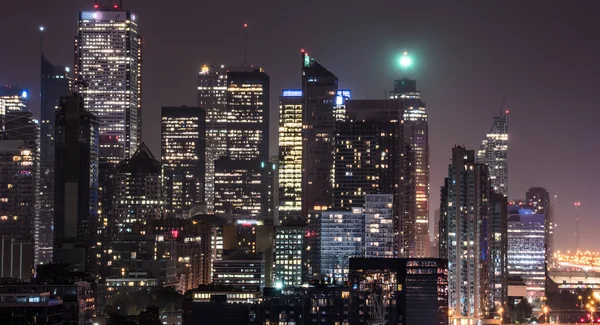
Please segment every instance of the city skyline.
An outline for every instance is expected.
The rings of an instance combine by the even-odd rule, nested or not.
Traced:
[[[347,35],[329,45],[307,39],[309,32],[285,43],[272,54],[261,53],[260,47],[269,48],[266,43],[285,35],[267,31],[268,14],[245,15],[243,5],[234,11],[222,32],[233,40],[225,46],[231,51],[206,49],[206,54],[198,48],[183,54],[182,63],[170,62],[167,72],[157,65],[164,55],[157,49],[171,45],[190,47],[197,41],[168,40],[160,36],[168,32],[171,26],[157,32],[158,24],[152,22],[166,15],[157,9],[175,10],[139,1],[128,1],[124,4],[143,20],[139,30],[147,37],[145,77],[144,113],[144,130],[152,130],[159,125],[160,106],[169,105],[195,105],[195,77],[202,63],[235,63],[243,61],[242,22],[250,23],[250,38],[256,41],[249,46],[249,62],[265,67],[273,79],[270,112],[278,111],[273,96],[278,96],[282,88],[300,88],[295,57],[302,46],[338,75],[341,88],[351,89],[355,98],[382,98],[391,81],[401,76],[400,68],[394,67],[393,56],[407,48],[416,59],[416,68],[409,72],[409,77],[416,79],[427,100],[430,118],[431,176],[431,206],[436,207],[439,200],[438,192],[450,154],[449,148],[458,143],[474,149],[487,131],[492,117],[498,110],[502,97],[507,96],[506,107],[511,110],[510,165],[511,170],[509,200],[523,199],[522,194],[530,186],[543,186],[559,198],[556,210],[557,236],[556,249],[568,249],[560,244],[573,233],[569,217],[574,215],[573,201],[581,201],[582,248],[591,248],[591,218],[598,209],[592,207],[594,178],[575,171],[592,168],[593,157],[583,148],[574,148],[568,145],[580,139],[593,139],[592,116],[584,109],[586,104],[592,106],[598,98],[589,94],[574,105],[571,98],[578,97],[585,88],[579,83],[554,88],[546,82],[556,75],[576,76],[597,70],[581,47],[570,47],[569,55],[580,55],[582,60],[567,68],[558,64],[571,57],[551,52],[550,40],[542,37],[562,25],[551,21],[550,17],[562,11],[577,9],[546,5],[550,12],[536,21],[551,29],[547,32],[533,29],[537,42],[524,44],[529,51],[518,52],[523,62],[509,58],[513,53],[511,48],[526,40],[525,36],[508,39],[515,31],[528,26],[528,13],[536,7],[532,2],[511,14],[509,9],[490,4],[484,14],[499,9],[478,32],[468,29],[474,25],[460,24],[456,27],[462,34],[457,45],[449,46],[450,41],[439,38],[447,32],[438,30],[450,21],[434,23],[432,29],[418,25],[403,36],[401,23],[392,22],[385,12],[400,5],[388,4],[376,9],[383,17],[382,24],[398,27],[399,33],[387,41],[377,38],[370,40],[352,56],[341,58],[335,53],[340,51],[353,53],[357,46],[345,42]],[[67,0],[42,12],[34,9],[24,28],[13,35],[1,35],[3,44],[9,44],[12,37],[18,37],[25,45],[10,48],[5,54],[0,54],[0,83],[30,88],[33,95],[39,93],[35,67],[39,52],[37,25],[46,25],[45,48],[50,61],[72,67],[72,37],[76,24],[76,18],[52,20],[46,17],[77,17],[69,13],[89,9],[93,6]],[[348,35],[367,40],[370,36],[352,29],[351,24],[329,25],[317,14],[316,24],[321,28],[339,28],[338,33],[348,28]],[[143,137],[154,153],[159,153],[160,133],[148,131]],[[485,39],[481,48],[467,46],[485,36],[484,32],[489,32],[498,44],[482,50],[493,41]],[[551,131],[562,128],[563,123],[577,124],[577,128],[560,136]],[[490,25],[515,17],[515,26],[506,26],[506,32]],[[568,35],[590,22],[580,18],[561,36]],[[11,2],[5,12],[25,13],[24,5]],[[559,114],[561,108],[568,105],[581,114],[565,117]],[[268,2],[257,6],[269,12],[282,6]],[[446,86],[455,74],[463,76],[461,85]],[[39,99],[32,95],[31,110],[38,116]],[[543,89],[524,91],[523,84],[541,84]],[[567,157],[591,157],[573,164],[566,161]],[[376,54],[380,60],[364,60],[364,53]],[[459,14],[468,17],[480,14],[476,9]],[[565,149],[560,155],[547,155],[554,148]],[[357,17],[360,11],[347,8],[350,18]],[[530,68],[536,71],[524,77],[519,71]],[[273,135],[270,140],[272,155],[277,145]],[[12,21],[0,14],[2,27]],[[542,54],[547,55],[540,61],[552,65],[553,70],[538,62]],[[219,44],[211,35],[204,42]],[[271,130],[278,121],[271,116]],[[540,115],[553,106],[552,114]],[[532,128],[533,124],[545,125],[543,129]],[[446,57],[436,57],[434,53],[447,53]],[[553,72],[546,76],[541,66]],[[510,65],[515,72],[503,72]],[[478,70],[485,69],[481,76],[474,74]],[[454,63],[456,67],[449,68],[442,65]],[[277,54],[286,59],[273,60]],[[553,93],[574,95],[558,97]],[[163,86],[162,94],[153,94]],[[416,4],[416,11],[425,9]],[[458,15],[460,7],[452,11]],[[476,86],[477,94],[470,93]],[[156,78],[165,72],[165,78]]]

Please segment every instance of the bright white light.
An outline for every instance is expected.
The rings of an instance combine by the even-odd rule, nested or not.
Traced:
[[[67,73],[70,72],[70,68],[69,67],[65,67],[65,70]]]
[[[276,282],[275,284],[275,288],[279,290],[281,290],[283,288],[283,284],[280,282]]]
[[[23,91],[21,95],[23,98],[27,98],[28,96],[28,95],[27,91]]]
[[[44,26],[40,26],[39,29],[40,31],[44,31],[45,30]]]

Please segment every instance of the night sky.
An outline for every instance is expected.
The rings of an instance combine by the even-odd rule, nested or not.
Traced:
[[[394,79],[403,76],[395,60],[404,49],[412,54],[416,64],[408,77],[416,78],[429,112],[431,164],[431,213],[439,204],[439,192],[454,144],[476,150],[492,122],[492,116],[499,113],[503,95],[509,110],[509,200],[523,198],[529,186],[543,186],[559,197],[555,200],[557,228],[556,247],[563,250],[575,248],[574,201],[581,201],[581,248],[598,250],[595,238],[600,223],[598,202],[599,164],[598,131],[600,93],[598,86],[600,47],[599,1],[423,1],[259,0],[124,0],[124,6],[136,14],[144,40],[143,71],[143,137],[156,156],[160,156],[160,107],[164,105],[196,105],[196,77],[199,66],[205,63],[239,65],[243,64],[243,23],[250,24],[248,62],[263,67],[271,77],[271,126],[276,135],[277,97],[282,88],[300,88],[300,49],[304,48],[339,77],[340,87],[352,89],[354,98],[383,98],[385,90],[392,89]],[[48,58],[56,64],[73,65],[73,38],[76,34],[78,11],[92,9],[93,0],[33,0],[5,1],[0,6],[0,83],[31,88],[32,93],[39,93],[39,24],[46,27],[44,42]],[[38,98],[31,105],[36,115],[39,110]],[[276,153],[276,140],[271,138],[272,155]]]

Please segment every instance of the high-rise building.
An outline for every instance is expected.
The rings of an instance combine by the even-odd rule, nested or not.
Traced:
[[[351,172],[355,170],[361,175],[361,169],[369,164],[378,171],[379,175],[371,176],[369,187],[375,182],[378,187],[377,194],[393,194],[394,199],[393,206],[394,227],[396,235],[395,256],[402,257],[415,256],[416,252],[416,211],[414,184],[414,173],[410,171],[413,166],[414,154],[404,143],[403,130],[403,123],[404,101],[400,99],[385,99],[381,100],[348,100],[345,105],[347,120],[356,122],[338,122],[338,125],[347,125],[352,128],[353,123],[357,126],[362,125],[380,125],[367,132],[355,132],[350,139],[354,139],[356,145],[380,146],[378,156],[370,160],[362,159],[363,155],[370,155],[373,148],[365,148],[360,154],[361,159],[354,163],[354,151],[350,152],[352,161],[341,164],[342,168],[349,166],[354,168]],[[367,133],[379,139],[374,142],[363,138]],[[334,145],[343,147],[346,143],[337,139]],[[342,152],[337,152],[337,147],[334,156],[347,150],[342,148]],[[346,178],[345,173],[341,175],[342,179]],[[358,186],[362,191],[365,186]],[[353,184],[348,180],[351,189]],[[338,189],[335,185],[334,192]],[[377,128],[381,128],[378,134]],[[338,179],[336,174],[335,183]]]
[[[124,160],[116,166],[114,202],[113,207],[114,209],[116,238],[129,234],[144,234],[147,222],[152,219],[160,219],[163,215],[164,210],[163,175],[162,165],[154,156],[143,142],[132,158]]]
[[[506,304],[508,295],[507,278],[508,272],[507,270],[508,264],[507,217],[507,210],[508,204],[507,197],[501,194],[495,193],[491,193],[489,203],[489,214],[490,218],[488,222],[489,228],[487,239],[488,241],[490,263],[489,272],[490,285],[492,297],[491,298],[492,303],[507,308]]]
[[[365,226],[364,240],[365,252],[364,256],[367,258],[394,258],[394,237],[395,231],[393,221],[393,194],[367,194],[365,198],[364,220]]]
[[[333,144],[335,128],[335,114],[334,109],[336,96],[338,88],[338,80],[336,76],[303,50],[301,55],[302,63],[302,94],[304,98],[303,109],[303,145],[302,152],[303,166],[302,189],[302,216],[307,216],[309,211],[326,209],[332,205],[331,176],[331,170],[333,163]]]
[[[319,250],[320,266],[319,275],[327,281],[331,283],[341,283],[348,280],[349,257],[363,257],[363,241],[365,228],[362,208],[356,208],[351,211],[331,211],[321,212],[320,223],[319,243],[320,252]]]
[[[215,172],[214,168],[215,160],[226,155],[227,139],[227,69],[224,65],[203,65],[199,71],[198,80],[198,106],[206,110],[206,166],[205,189],[205,197],[208,210],[212,212],[214,208],[214,182]]]
[[[404,103],[403,119],[404,143],[409,148],[414,165],[408,165],[407,169],[411,174],[409,178],[414,181],[414,185],[410,189],[415,191],[409,196],[415,199],[410,204],[410,210],[414,210],[415,218],[414,232],[415,236],[415,248],[414,253],[409,255],[416,257],[429,257],[429,168],[428,115],[425,107],[425,103],[421,100],[421,93],[417,89],[415,80],[407,78],[402,78],[394,82],[394,90],[391,96],[393,98],[401,98]]]
[[[161,114],[161,139],[162,161],[164,168],[166,201],[165,212],[171,215],[183,215],[195,205],[204,204],[205,154],[205,133],[206,113],[203,108],[182,106],[183,107],[162,107]]]
[[[78,34],[75,39],[75,60],[74,79],[82,84],[81,91],[86,109],[98,117],[101,138],[100,161],[108,161],[115,164],[124,159],[130,158],[137,149],[141,140],[141,84],[142,80],[141,67],[141,37],[138,33],[137,16],[117,4],[105,5],[96,2],[94,10],[80,12]],[[116,143],[105,144],[107,136],[115,139]]]
[[[270,164],[269,159],[269,76],[260,69],[250,68],[241,68],[235,71],[227,71],[226,115],[219,117],[226,120],[226,126],[225,150],[224,155],[215,161],[214,174],[215,194],[214,207],[215,213],[229,213],[256,216],[267,216],[269,209],[269,190],[270,184],[268,168]]]
[[[96,2],[94,10],[80,12],[79,16],[78,33],[75,39],[75,54],[74,79],[81,84],[80,91],[84,99],[84,107],[98,117],[100,136],[100,161],[116,164],[121,160],[130,158],[137,149],[141,140],[141,85],[142,81],[141,66],[141,37],[138,33],[137,16],[116,4],[104,5]],[[115,143],[103,143],[111,138],[115,139]]]
[[[54,203],[55,143],[55,121],[56,111],[60,105],[60,98],[69,95],[71,84],[70,86],[69,68],[61,66],[53,65],[45,56],[42,51],[41,58],[41,107],[40,112],[41,116],[40,159],[40,206],[39,245],[38,249],[39,255],[37,259],[40,263],[48,263],[52,261],[53,237]]]
[[[275,227],[275,242],[274,247],[275,259],[274,282],[276,286],[297,286],[302,285],[302,273],[303,263],[302,252],[304,249],[304,237],[305,226],[304,222],[296,221],[299,219],[286,219],[283,225]]]
[[[477,154],[477,158],[478,162],[489,166],[489,171],[492,188],[496,193],[508,195],[508,111],[501,112],[500,116],[495,116],[493,125],[483,141],[480,149]]]
[[[547,262],[551,261],[554,255],[554,226],[553,209],[549,192],[545,188],[539,187],[530,187],[526,193],[526,203],[533,207],[535,214],[543,214],[545,218],[545,226],[546,234],[545,238],[546,248],[546,256]]]
[[[544,216],[536,211],[536,207],[527,205],[509,205],[508,228],[508,274],[511,276],[517,276],[522,278],[527,287],[527,296],[534,302],[541,302],[541,298],[545,296],[546,267],[545,242],[545,226],[546,222]]]
[[[40,234],[39,203],[39,126],[38,121],[34,120],[31,112],[27,111],[26,106],[18,105],[8,109],[0,116],[3,123],[0,138],[0,173],[5,176],[0,177],[0,219],[3,224],[0,228],[0,237],[14,238],[23,243],[33,243],[35,260],[34,264],[38,264]],[[4,97],[10,103],[26,103],[27,93]]]
[[[56,113],[55,136],[55,155],[54,206],[54,262],[75,265],[81,270],[95,273],[97,262],[96,256],[97,252],[98,192],[98,177],[99,125],[95,116],[84,109],[83,98],[77,95],[61,98],[60,106]]]
[[[393,194],[395,185],[398,184],[398,167],[397,161],[401,158],[400,140],[401,136],[398,132],[398,126],[396,122],[360,121],[350,121],[336,122],[333,159],[332,177],[333,195],[333,208],[337,210],[348,210],[354,207],[361,208],[365,205],[365,194]]]
[[[280,98],[279,115],[279,204],[278,209],[279,217],[282,221],[289,217],[300,217],[302,209],[302,162],[303,146],[302,137],[303,109],[304,99],[302,95],[302,90],[284,90]]]
[[[4,117],[7,113],[14,112],[22,112],[28,110],[29,100],[29,91],[23,88],[8,86],[9,85],[0,87],[0,116],[3,116],[2,123],[2,130],[4,130]]]
[[[0,179],[0,237],[14,238],[20,242],[29,243],[35,243],[34,236],[34,224],[36,212],[36,172],[37,158],[35,152],[37,148],[28,144],[26,140],[18,140],[0,139],[0,174],[3,175]]]
[[[470,323],[476,322],[487,314],[491,305],[489,244],[489,215],[490,183],[487,165],[475,163],[475,152],[461,147],[454,147],[452,151],[452,161],[448,169],[448,173],[442,193],[440,208],[441,213],[440,228],[440,258],[448,259],[448,289],[449,307],[453,311],[454,319]]]

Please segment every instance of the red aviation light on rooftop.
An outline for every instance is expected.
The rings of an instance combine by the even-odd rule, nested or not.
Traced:
[[[248,24],[246,23],[244,23],[243,27],[246,28],[248,27]]]
[[[98,4],[94,4],[94,8],[97,9],[99,8],[99,5]]]
[[[116,4],[113,6],[116,10],[118,7],[118,5]]]
[[[305,50],[303,48],[300,50],[302,54],[303,52],[304,54]]]

